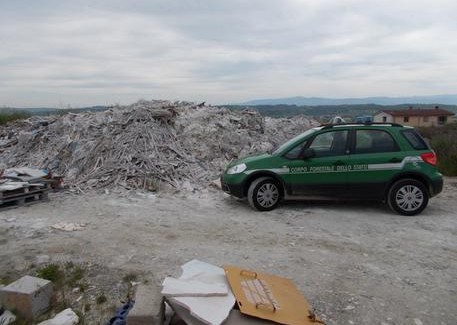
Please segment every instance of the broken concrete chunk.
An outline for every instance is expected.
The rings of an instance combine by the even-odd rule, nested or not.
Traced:
[[[150,325],[161,324],[164,316],[164,306],[163,299],[160,293],[160,288],[153,284],[140,284],[137,289],[135,296],[135,302],[127,317],[126,325],[143,325],[147,324]]]
[[[44,321],[38,324],[39,325],[74,325],[78,324],[79,320],[79,318],[76,314],[71,308],[68,308],[57,314],[54,318]]]
[[[6,308],[12,310],[14,310],[23,317],[30,320],[42,314],[48,310],[50,306],[50,301],[53,291],[53,286],[51,281],[45,280],[40,278],[29,276],[24,276],[18,280],[0,289],[0,304]]]

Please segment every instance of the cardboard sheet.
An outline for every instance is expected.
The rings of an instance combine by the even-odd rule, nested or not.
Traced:
[[[311,309],[308,303],[292,282],[288,279],[273,275],[246,270],[233,266],[223,266],[233,293],[235,296],[239,308],[242,313],[252,316],[273,321],[282,324],[292,325],[323,324],[322,322],[314,317]]]

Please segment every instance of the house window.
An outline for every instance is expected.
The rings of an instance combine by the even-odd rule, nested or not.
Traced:
[[[447,116],[439,116],[438,119],[438,124],[445,124],[447,121]]]
[[[424,122],[428,122],[429,120],[428,116],[424,116],[423,119]]]
[[[409,116],[404,116],[403,120],[405,123],[409,122]]]
[[[382,122],[385,123],[387,122],[387,117],[385,116],[382,117]]]

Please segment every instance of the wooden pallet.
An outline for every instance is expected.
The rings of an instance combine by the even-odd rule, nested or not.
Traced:
[[[29,185],[24,185],[23,187],[12,190],[6,190],[0,191],[0,208],[11,206],[21,206],[38,201],[48,200],[49,184],[45,184],[42,186],[31,184]]]

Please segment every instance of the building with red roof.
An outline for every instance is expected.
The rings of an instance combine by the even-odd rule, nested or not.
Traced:
[[[415,109],[411,108],[404,110],[382,110],[374,115],[373,122],[395,123],[417,127],[439,126],[454,122],[453,120],[454,113],[448,111],[440,108],[437,106],[432,109]]]

